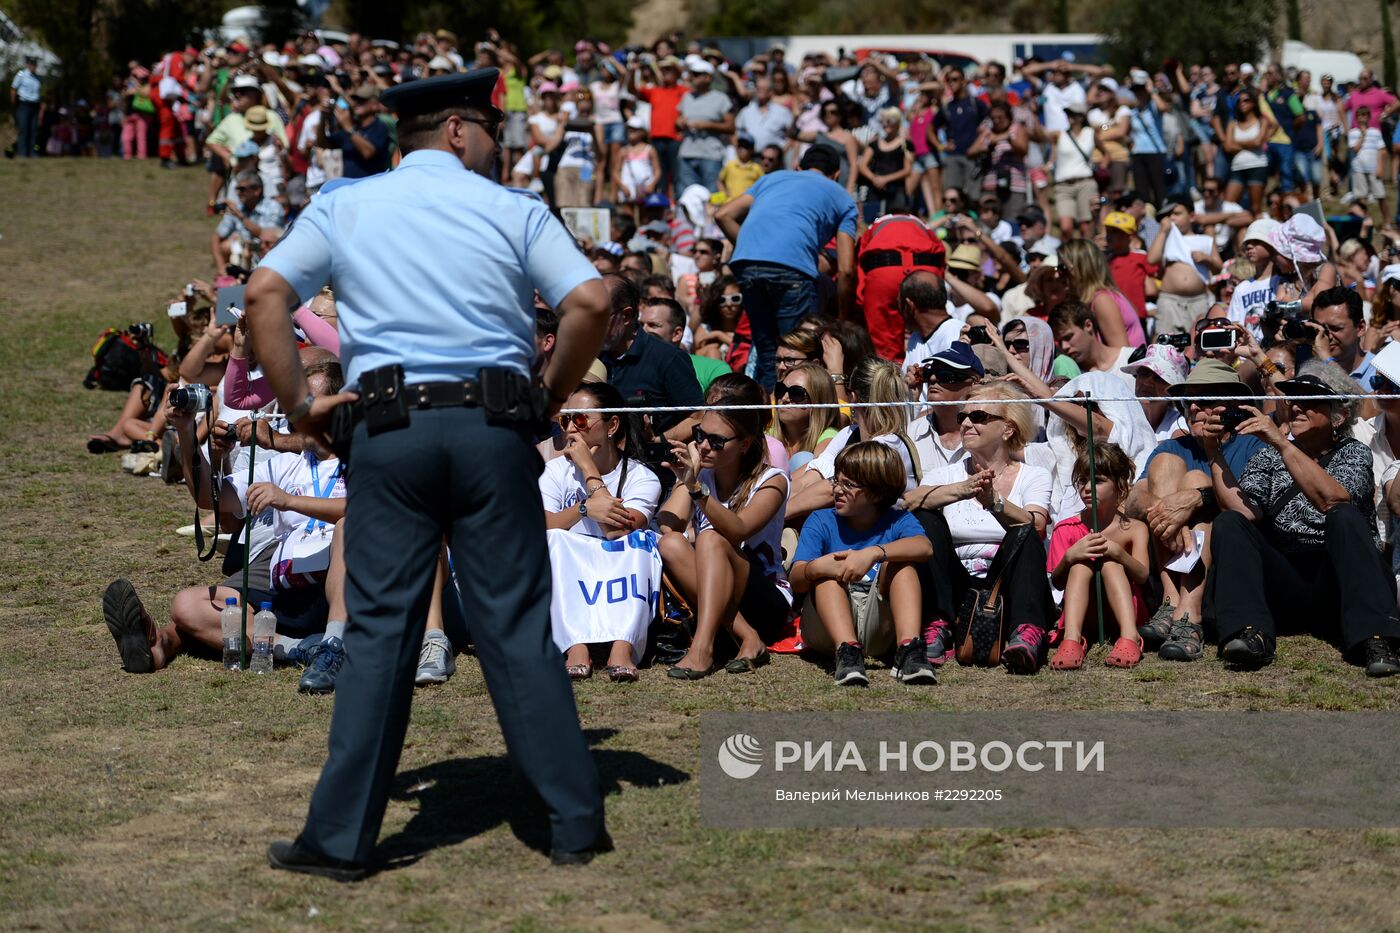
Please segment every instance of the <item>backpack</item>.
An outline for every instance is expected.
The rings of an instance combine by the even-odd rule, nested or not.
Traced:
[[[94,363],[82,382],[85,388],[91,389],[99,386],[107,390],[127,390],[133,381],[149,373],[157,372],[168,363],[166,354],[157,347],[131,334],[129,330],[108,328],[99,337],[91,351]]]

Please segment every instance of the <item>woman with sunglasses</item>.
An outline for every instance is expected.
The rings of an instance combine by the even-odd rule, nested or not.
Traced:
[[[695,335],[694,350],[696,354],[727,362],[734,372],[744,372],[752,351],[752,339],[748,321],[743,309],[743,295],[737,280],[731,275],[723,275],[707,288],[701,289],[700,310],[701,326]]]
[[[1045,573],[1046,555],[1042,537],[1049,520],[1052,477],[1048,470],[1018,460],[1035,427],[1029,405],[998,403],[1027,396],[1008,383],[992,383],[975,388],[956,415],[966,456],[959,462],[931,469],[922,477],[931,490],[920,498],[916,512],[935,549],[929,568],[932,586],[926,590],[926,617],[933,617],[924,635],[928,659],[939,666],[953,653],[951,622],[970,588],[988,586],[999,577],[1005,616],[1012,630],[1002,654],[1002,662],[1011,673],[1034,674],[1042,662],[1047,632],[1053,621],[1053,604]],[[1005,555],[1001,546],[1008,533],[1028,526],[1030,531],[1017,531],[1014,546]]]
[[[787,472],[768,464],[763,426],[767,414],[761,409],[706,411],[689,444],[672,441],[673,459],[668,464],[678,482],[657,516],[663,530],[660,551],[668,576],[695,611],[696,630],[687,654],[667,672],[670,678],[688,681],[701,679],[715,672],[715,638],[722,629],[732,635],[738,646],[737,656],[724,666],[729,673],[747,673],[769,662],[764,634],[780,636],[787,624],[792,597],[782,565],[781,537],[789,488]],[[763,389],[750,378],[733,373],[714,382],[732,405],[765,405]]]
[[[647,527],[661,496],[661,484],[653,472],[628,452],[640,450],[641,444],[633,419],[613,414],[581,413],[558,416],[565,435],[564,455],[547,463],[539,481],[549,531],[551,568],[555,583],[551,614],[553,636],[572,680],[592,676],[591,646],[608,645],[607,673],[614,682],[635,682],[651,618],[650,601],[586,598],[591,586],[601,579],[637,575],[633,591],[648,595],[659,587],[659,574],[651,561],[652,549],[642,548],[646,556],[624,552],[603,553],[595,539],[613,540],[637,533],[655,538]],[[569,409],[622,408],[625,402],[617,389],[605,383],[587,383],[573,392],[564,406]],[[583,543],[572,536],[594,539]],[[557,539],[567,533],[572,539]]]
[[[789,458],[789,476],[794,474],[823,452],[838,432],[839,409],[831,408],[778,408],[769,431],[770,435],[782,441]],[[778,405],[835,404],[836,398],[830,374],[817,364],[807,362],[781,373],[774,394],[774,400]]]

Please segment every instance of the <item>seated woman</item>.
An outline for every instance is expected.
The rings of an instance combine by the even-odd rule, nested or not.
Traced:
[[[1143,655],[1143,640],[1136,627],[1146,614],[1141,589],[1148,576],[1149,530],[1143,522],[1130,518],[1121,510],[1133,483],[1135,467],[1122,449],[1112,444],[1095,444],[1095,499],[1091,497],[1089,451],[1082,451],[1075,463],[1073,480],[1084,507],[1080,513],[1057,523],[1049,541],[1047,566],[1053,584],[1064,591],[1062,622],[1064,632],[1050,666],[1058,671],[1082,668],[1087,647],[1082,633],[1094,598],[1093,578],[1096,567],[1101,569],[1103,595],[1119,635],[1103,661],[1110,666],[1129,668],[1137,666]]]
[[[744,373],[752,351],[752,338],[749,323],[743,307],[743,296],[736,278],[725,274],[701,290],[700,307],[701,324],[694,336],[693,353],[726,362],[733,372]]]
[[[904,465],[906,476],[906,489],[913,489],[921,470],[918,452],[906,429],[908,411],[903,405],[888,405],[883,407],[853,409],[853,424],[839,432],[820,455],[810,461],[805,470],[794,478],[795,489],[786,514],[792,522],[804,518],[813,511],[830,507],[833,502],[832,481],[835,477],[835,458],[847,444],[871,439],[893,449]],[[886,403],[908,401],[908,391],[900,370],[894,363],[876,358],[870,358],[862,362],[853,375],[850,385],[852,401]]]
[[[748,673],[769,661],[764,633],[780,636],[786,626],[792,598],[782,566],[781,537],[789,486],[786,472],[767,463],[763,409],[707,411],[688,445],[673,441],[673,461],[669,464],[678,482],[656,517],[663,530],[660,549],[666,572],[696,613],[696,631],[686,655],[667,672],[670,678],[696,681],[714,672],[715,637],[722,630],[729,632],[738,644],[737,656],[724,667],[731,673]],[[764,405],[765,396],[760,386],[746,377],[733,375],[717,378],[711,390],[726,380],[742,380],[742,390],[727,395],[733,404]]]
[[[1221,658],[1240,669],[1256,669],[1273,661],[1278,628],[1313,623],[1327,636],[1339,635],[1345,651],[1365,666],[1367,676],[1382,677],[1400,673],[1394,642],[1400,635],[1394,581],[1382,558],[1376,535],[1371,451],[1351,435],[1356,406],[1341,396],[1359,391],[1337,364],[1310,361],[1302,365],[1296,378],[1275,384],[1286,396],[1311,395],[1336,396],[1335,400],[1306,401],[1289,398],[1285,430],[1255,407],[1242,406],[1254,416],[1238,427],[1240,435],[1257,437],[1265,444],[1238,474],[1227,464],[1220,441],[1226,433],[1218,416],[1213,417],[1202,440],[1209,457],[1213,492],[1222,510],[1213,525],[1210,541],[1216,621]]]
[[[973,388],[957,415],[966,457],[958,462],[933,468],[923,476],[923,485],[931,487],[913,506],[934,547],[934,559],[929,562],[930,586],[925,586],[926,618],[932,619],[925,633],[928,659],[939,666],[955,651],[950,624],[970,587],[987,585],[1000,575],[1005,616],[1015,627],[1002,653],[1002,663],[1013,673],[1034,674],[1040,664],[1053,609],[1045,571],[1045,551],[1041,537],[1048,522],[1052,478],[1046,469],[1017,461],[1035,422],[1026,404],[997,404],[1001,400],[1026,397],[1015,387],[1001,382]],[[1031,525],[1012,553],[1005,553],[1001,546],[1008,530]]]
[[[895,507],[904,489],[902,462],[890,448],[870,440],[845,447],[837,458],[834,508],[813,513],[805,524],[795,554],[791,577],[794,591],[812,593],[809,610],[803,614],[802,640],[806,649],[824,655],[835,654],[835,682],[841,686],[868,686],[864,655],[885,656],[894,648],[892,674],[903,683],[936,683],[935,671],[928,661],[921,633],[922,597],[917,567],[933,556],[933,548],[916,518]]]
[[[646,529],[662,494],[658,478],[635,456],[641,445],[631,418],[615,415],[575,414],[559,416],[565,431],[564,455],[547,463],[539,481],[545,511],[554,586],[551,607],[552,633],[572,680],[592,676],[591,645],[608,645],[607,673],[613,682],[635,682],[652,614],[651,596],[660,583],[654,533]],[[607,383],[586,383],[572,392],[566,408],[625,408],[620,392]],[[608,541],[628,537],[627,548],[599,547],[599,539]],[[623,580],[622,598],[614,601],[611,582]],[[604,599],[597,598],[601,588],[607,588]]]
[[[770,429],[770,435],[781,441],[789,459],[789,475],[794,474],[823,452],[838,433],[836,425],[840,410],[833,408],[778,408]],[[831,377],[825,369],[813,363],[804,363],[779,376],[773,399],[778,405],[835,404],[836,399]]]

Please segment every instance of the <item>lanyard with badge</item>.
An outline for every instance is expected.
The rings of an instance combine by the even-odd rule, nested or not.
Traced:
[[[311,495],[315,498],[330,498],[334,490],[341,473],[341,465],[337,464],[336,468],[327,479],[324,487],[320,484],[319,473],[319,461],[312,455],[310,464],[311,474]],[[309,518],[303,530],[303,541],[318,531],[323,538],[327,532],[328,525],[326,521],[314,518]]]

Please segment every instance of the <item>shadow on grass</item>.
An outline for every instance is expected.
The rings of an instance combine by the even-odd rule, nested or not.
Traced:
[[[375,855],[381,872],[410,866],[435,849],[451,846],[488,831],[505,821],[519,841],[546,855],[550,847],[550,829],[545,806],[506,755],[450,759],[397,775],[392,793],[393,800],[417,800],[421,808],[401,831],[381,841]],[[593,749],[593,755],[605,797],[621,792],[623,782],[636,788],[653,788],[689,781],[692,775],[634,751]],[[591,729],[583,733],[591,748],[616,734],[615,729]]]

